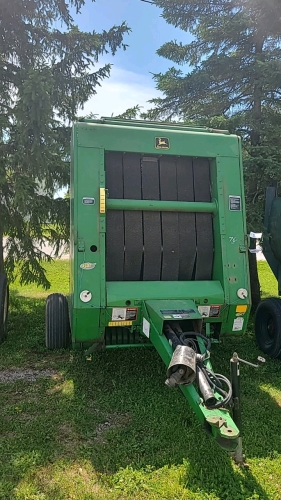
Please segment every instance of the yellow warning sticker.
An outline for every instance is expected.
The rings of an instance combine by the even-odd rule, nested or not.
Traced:
[[[109,327],[122,326],[132,326],[132,321],[111,321],[113,322],[109,322],[108,325]]]
[[[237,305],[236,308],[236,312],[243,313],[245,313],[247,310],[248,306],[246,305]]]

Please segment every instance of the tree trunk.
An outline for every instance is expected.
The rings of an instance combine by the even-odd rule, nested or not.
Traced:
[[[1,227],[0,228],[0,273],[3,273],[4,271],[4,257],[3,240],[3,231]]]
[[[262,88],[260,69],[258,63],[264,60],[263,51],[264,38],[258,33],[256,34],[255,53],[255,60],[256,64],[255,71],[255,82],[253,90],[253,108],[252,112],[253,118],[253,126],[251,136],[251,145],[256,146],[260,145],[261,139],[261,132],[262,110],[263,86]]]

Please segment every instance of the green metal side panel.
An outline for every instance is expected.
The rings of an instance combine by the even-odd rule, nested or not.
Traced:
[[[142,300],[165,299],[191,299],[201,304],[211,303],[214,304],[224,304],[224,291],[219,281],[183,282],[176,281],[174,282],[158,282],[148,281],[146,282],[107,282],[107,302],[108,306],[125,306],[127,301],[132,301],[132,304],[136,305],[140,304]]]
[[[78,344],[80,343],[85,344],[91,344],[102,337],[104,329],[100,329],[99,325],[100,321],[100,309],[86,308],[77,308],[73,310],[73,316],[74,332],[72,333],[72,337],[73,343]]]
[[[105,231],[104,215],[100,215],[100,188],[104,183],[104,153],[102,149],[94,148],[88,149],[77,147],[74,152],[72,173],[73,181],[71,198],[72,210],[71,224],[72,230],[72,247],[71,251],[72,259],[72,269],[71,273],[73,277],[71,282],[72,308],[71,314],[72,332],[72,338],[74,343],[89,341],[100,336],[99,325],[100,309],[105,303],[105,265],[104,261],[105,247],[104,241]],[[81,295],[90,291],[91,299],[87,302],[81,301]],[[89,204],[85,198],[91,201]]]
[[[215,251],[213,272],[214,276],[221,281],[225,294],[225,303],[230,304],[227,321],[222,324],[222,333],[243,333],[246,328],[251,305],[250,282],[247,251],[248,253],[245,214],[246,208],[245,206],[243,184],[243,174],[240,162],[231,157],[227,157],[216,159],[212,166],[212,189],[213,195],[217,200],[219,208],[213,219],[214,229]],[[240,316],[241,319],[234,323],[237,317],[236,309],[238,305],[247,305],[247,311]],[[232,197],[237,197],[240,201],[240,210],[230,210],[230,205]],[[242,299],[238,297],[237,293],[240,288],[247,289],[248,295],[246,299]]]
[[[74,173],[74,165],[77,161],[77,150],[75,140],[75,130],[73,127],[71,138],[71,152],[70,175],[70,248],[69,271],[69,315],[71,331],[73,331],[74,325],[73,315],[74,301],[74,289],[75,285],[74,282],[75,278],[74,259],[74,233],[75,231],[74,226],[75,222],[74,215],[74,186],[75,182]]]
[[[141,307],[144,300],[148,302],[160,300],[165,304],[165,309],[172,309],[172,303],[176,300],[177,302],[190,300],[198,306],[215,305],[220,306],[220,313],[218,318],[207,318],[203,320],[207,322],[219,323],[226,320],[228,312],[228,307],[224,301],[224,294],[223,289],[220,283],[216,281],[186,282],[182,281],[170,282],[148,282],[107,282],[107,309],[101,312],[101,319],[100,326],[107,326],[112,319],[112,308],[137,308],[137,316],[136,320],[132,322],[132,326],[139,327],[142,325],[142,319]],[[201,314],[199,314],[196,307],[196,317],[201,318]],[[204,295],[201,291],[204,290]]]
[[[87,123],[75,123],[76,132],[78,136],[78,146],[89,148],[95,147],[104,149],[110,151],[122,151],[142,153],[180,155],[196,157],[207,157],[211,158],[228,156],[239,157],[239,153],[237,145],[237,137],[233,135],[225,135],[213,133],[197,132],[191,131],[187,128],[183,130],[168,129],[164,131],[160,129],[155,128],[155,130],[145,126],[139,127],[135,124],[130,125],[120,124],[113,125],[109,124]],[[155,149],[155,138],[163,135],[168,136],[170,140],[170,150],[163,149],[159,150]]]

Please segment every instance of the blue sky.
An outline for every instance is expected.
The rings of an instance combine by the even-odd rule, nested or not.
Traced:
[[[137,0],[98,0],[94,2],[87,0],[81,10],[81,14],[75,16],[75,20],[81,30],[90,31],[94,30],[98,32],[109,29],[115,24],[120,24],[125,20],[132,31],[124,40],[129,46],[126,51],[119,50],[114,57],[108,54],[101,59],[101,63],[109,62],[113,64],[112,72],[110,79],[104,81],[96,96],[85,105],[84,114],[91,112],[104,116],[116,115],[137,104],[141,105],[146,110],[149,106],[147,100],[158,95],[151,73],[165,72],[173,64],[167,60],[157,55],[156,50],[164,43],[171,40],[181,41],[187,44],[190,40],[190,35],[167,24],[161,16],[161,10],[150,4]]]

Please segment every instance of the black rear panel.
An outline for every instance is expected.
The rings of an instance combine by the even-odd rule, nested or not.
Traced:
[[[159,281],[212,280],[213,252],[212,214],[142,211],[109,211],[107,213],[106,252],[106,281]],[[105,164],[106,172],[106,188],[111,199],[135,199],[173,201],[211,201],[210,174],[210,165],[208,159],[170,156],[148,156],[132,153],[108,152],[106,156]]]
[[[111,281],[122,281],[124,278],[124,216],[123,211],[108,211],[106,216],[107,230],[106,263],[106,271]],[[112,198],[117,199],[124,199],[123,174],[123,154],[121,153],[106,154],[106,168],[107,188]]]
[[[161,281],[162,255],[162,237],[161,214],[160,212],[153,212],[143,211],[143,238],[145,253],[144,251],[143,264],[143,281],[152,280]],[[153,157],[143,157],[141,161],[142,183],[142,198],[145,200],[160,200],[160,194],[159,171],[158,159]]]

